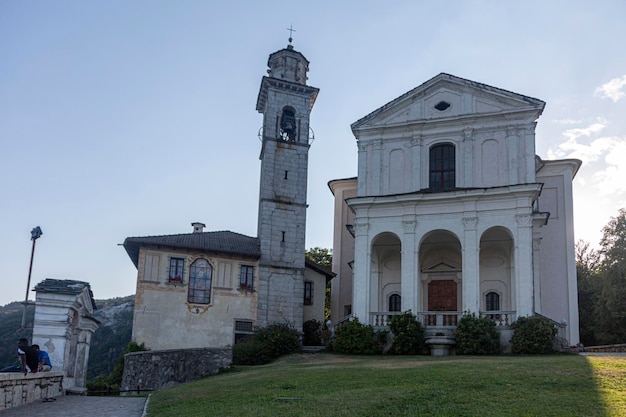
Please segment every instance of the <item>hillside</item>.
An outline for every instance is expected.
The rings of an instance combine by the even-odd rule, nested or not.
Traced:
[[[94,334],[92,338],[87,378],[91,379],[99,375],[108,374],[112,369],[116,361],[129,343],[131,337],[134,300],[134,295],[121,297],[103,300],[96,300],[97,309],[94,314],[95,318],[102,323]],[[0,365],[0,369],[19,363],[16,352],[17,346],[17,340],[22,337],[32,339],[32,329],[20,329],[23,305],[19,302],[13,302],[0,307]],[[34,311],[34,305],[29,305],[27,312],[27,326],[32,326]]]

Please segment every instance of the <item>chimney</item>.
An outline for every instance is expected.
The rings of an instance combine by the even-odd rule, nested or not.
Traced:
[[[200,222],[194,222],[190,224],[193,226],[193,233],[202,233],[204,228],[206,225]]]

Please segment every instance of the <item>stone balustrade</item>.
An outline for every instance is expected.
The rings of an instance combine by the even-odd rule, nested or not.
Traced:
[[[43,372],[39,373],[31,373],[24,375],[21,373],[0,373],[0,410],[6,409],[33,402],[42,400],[46,398],[52,398],[64,395],[63,386],[63,372]]]
[[[445,311],[427,311],[425,312],[419,312],[415,313],[416,317],[424,326],[451,327],[455,327],[459,319],[463,316],[463,312]],[[490,319],[495,323],[497,327],[509,327],[515,320],[515,311],[490,311],[488,312],[481,312],[481,315]],[[402,314],[401,312],[370,312],[371,324],[375,327],[387,327],[392,316]]]

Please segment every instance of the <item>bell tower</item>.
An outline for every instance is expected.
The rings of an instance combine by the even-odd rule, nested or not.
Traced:
[[[268,60],[268,75],[263,77],[257,101],[256,110],[263,114],[263,126],[259,136],[262,142],[260,157],[261,167],[258,219],[258,234],[261,256],[259,265],[257,324],[262,327],[275,322],[292,324],[301,331],[303,318],[303,309],[307,191],[308,154],[310,146],[309,123],[310,113],[319,90],[306,84],[309,61],[292,47],[291,43],[285,48],[271,54]]]

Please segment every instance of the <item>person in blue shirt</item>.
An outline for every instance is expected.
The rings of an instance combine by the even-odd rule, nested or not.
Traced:
[[[51,362],[49,356],[47,352],[40,349],[39,345],[35,344],[31,345],[37,350],[38,354],[38,371],[41,372],[48,372],[52,369]]]

